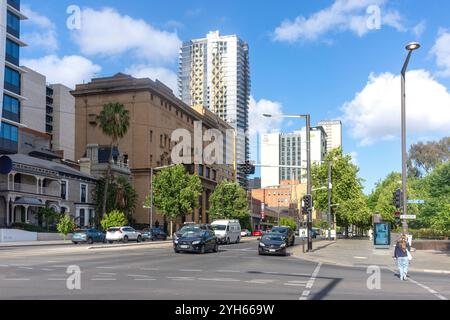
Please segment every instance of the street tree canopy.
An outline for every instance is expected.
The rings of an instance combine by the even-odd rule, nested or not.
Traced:
[[[331,161],[332,200],[332,204],[339,204],[338,208],[333,206],[332,211],[336,217],[337,224],[341,226],[346,226],[353,224],[362,227],[369,227],[371,220],[371,214],[367,206],[367,200],[363,192],[362,179],[358,177],[359,168],[352,163],[352,159],[350,155],[343,155],[342,148],[337,148],[330,151],[324,160]],[[325,162],[321,164],[313,164],[312,169],[312,182],[313,188],[320,188],[328,185],[328,164]],[[322,212],[328,212],[328,193],[326,189],[313,192],[314,203],[314,207]]]
[[[153,180],[153,203],[162,215],[166,216],[169,220],[173,221],[178,217],[183,217],[193,212],[194,208],[198,207],[199,203],[199,198],[203,190],[200,178],[196,175],[192,175],[187,172],[184,166],[180,164],[173,167],[163,169],[158,173],[155,176]],[[150,207],[150,194],[145,200],[144,205]]]
[[[247,225],[250,217],[250,213],[248,207],[247,195],[245,190],[237,183],[224,180],[218,184],[214,192],[210,198],[210,215],[212,219],[239,219],[243,225]]]

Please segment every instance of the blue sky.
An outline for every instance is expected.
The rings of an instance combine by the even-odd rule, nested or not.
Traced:
[[[439,138],[450,134],[450,21],[448,17],[450,1],[388,0],[226,1],[219,3],[211,1],[64,1],[29,1],[23,1],[24,11],[31,18],[22,24],[22,36],[30,45],[21,52],[22,63],[47,75],[50,82],[61,82],[71,86],[96,76],[110,75],[119,72],[159,79],[175,88],[178,48],[181,41],[203,37],[211,30],[218,30],[223,34],[236,34],[249,43],[251,64],[252,100],[252,133],[274,130],[293,131],[303,126],[303,122],[269,121],[258,118],[261,112],[310,113],[314,124],[323,119],[342,119],[344,127],[343,152],[353,154],[360,169],[361,177],[365,179],[365,191],[370,192],[375,182],[390,172],[401,170],[399,127],[400,84],[398,75],[406,54],[403,46],[410,41],[420,41],[422,48],[414,53],[408,76],[408,143]],[[67,10],[71,4],[81,8],[81,27],[70,30],[67,26]]]

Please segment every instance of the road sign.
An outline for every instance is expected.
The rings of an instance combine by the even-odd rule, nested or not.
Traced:
[[[426,202],[423,200],[408,200],[408,203],[411,204],[423,204]]]
[[[401,215],[400,218],[403,219],[416,219],[416,215]]]

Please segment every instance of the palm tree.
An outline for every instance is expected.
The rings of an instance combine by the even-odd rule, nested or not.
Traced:
[[[106,212],[106,203],[111,173],[111,165],[114,146],[118,146],[118,141],[125,136],[130,125],[130,120],[129,111],[125,109],[124,105],[120,103],[108,103],[103,106],[103,109],[98,117],[100,128],[105,135],[111,138],[110,147],[110,152],[108,162],[107,171],[105,177],[105,182],[103,198],[103,203],[101,215],[103,216]]]

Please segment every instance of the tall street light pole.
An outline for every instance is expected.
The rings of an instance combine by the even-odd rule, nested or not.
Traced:
[[[420,48],[420,44],[416,42],[412,42],[405,46],[407,51],[408,49],[408,54],[401,71],[401,127],[402,149],[402,181],[403,211],[403,215],[407,215],[407,167],[406,162],[407,162],[406,139],[406,77],[406,73],[411,56],[413,51]],[[406,233],[408,229],[406,219],[403,219],[403,232]]]
[[[284,114],[274,116],[270,114],[263,114],[264,117],[269,117],[269,118],[273,117],[282,118],[302,118],[306,119],[306,134],[307,168],[307,195],[311,195],[312,191],[311,170],[311,164],[310,131],[310,115],[308,114],[300,115],[302,114],[290,115],[282,115]],[[308,252],[312,251],[312,210],[308,210],[307,221],[307,231],[308,243],[307,250]]]

